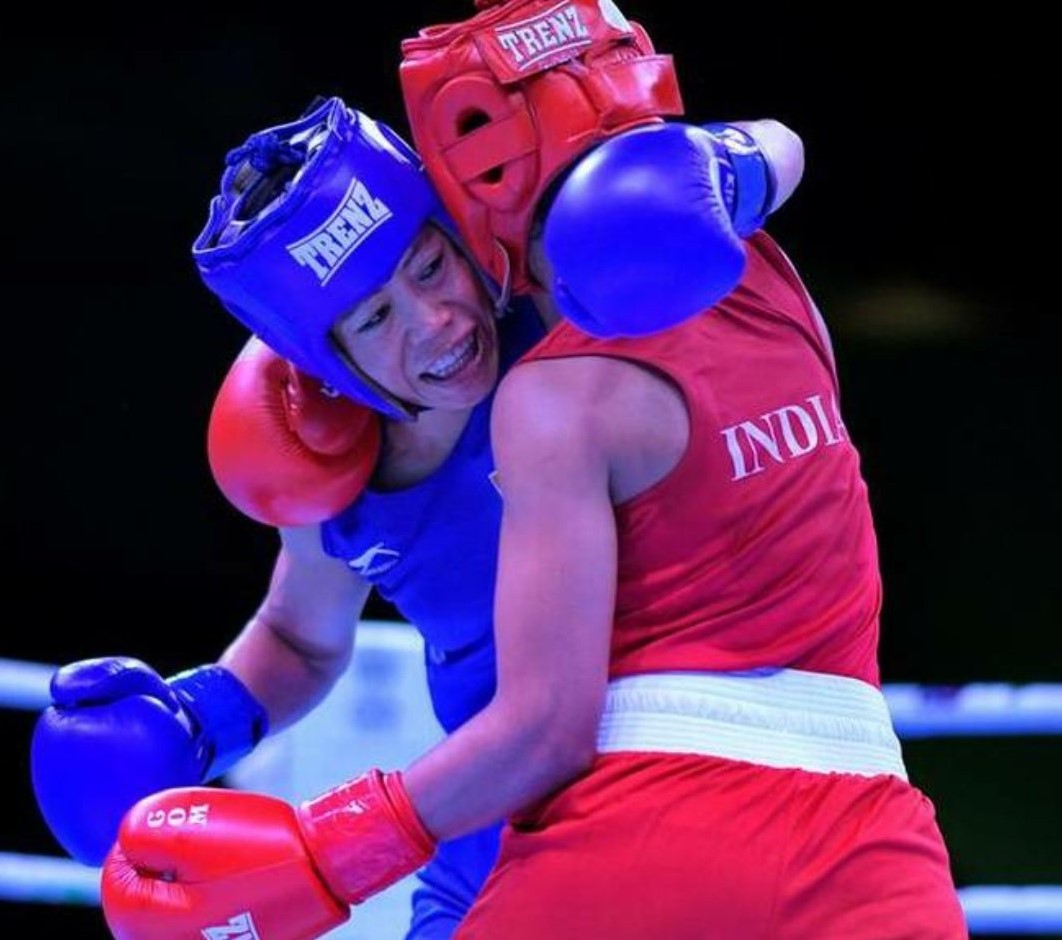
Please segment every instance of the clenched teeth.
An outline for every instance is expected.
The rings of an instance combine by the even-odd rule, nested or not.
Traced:
[[[448,351],[431,364],[430,368],[423,374],[430,378],[438,380],[445,380],[457,373],[462,368],[475,356],[476,348],[475,334],[471,334],[466,341]]]

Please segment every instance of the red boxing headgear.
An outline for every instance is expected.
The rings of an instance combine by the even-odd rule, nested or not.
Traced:
[[[475,257],[500,285],[511,279],[513,289],[521,293],[534,285],[527,264],[529,235],[537,201],[552,181],[595,143],[632,127],[684,113],[672,56],[656,54],[643,27],[626,19],[610,0],[515,0],[492,4],[490,0],[476,0],[482,11],[463,23],[427,27],[402,43],[401,83],[413,141],[439,195]]]

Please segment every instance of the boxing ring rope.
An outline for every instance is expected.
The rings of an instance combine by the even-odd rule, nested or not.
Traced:
[[[898,735],[905,740],[963,736],[1021,736],[1062,734],[1062,684],[1044,683],[1021,684],[985,683],[945,686],[898,683],[883,686]],[[1062,885],[973,885],[958,889],[971,935],[1062,935]],[[0,852],[0,901],[36,903],[99,905],[99,871],[66,858]],[[0,658],[0,707],[38,712],[49,703],[48,684],[56,666]],[[395,651],[395,630],[407,630],[406,624],[364,623],[359,628],[359,648]]]

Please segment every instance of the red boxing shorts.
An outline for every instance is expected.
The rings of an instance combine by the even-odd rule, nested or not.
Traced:
[[[587,773],[514,819],[503,832],[499,860],[455,940],[966,940],[968,934],[934,807],[924,794],[907,782],[899,745],[880,690],[855,679],[782,669],[755,674],[686,673],[629,676],[610,683],[598,737],[599,756]]]
[[[499,860],[455,940],[715,940],[966,940],[968,934],[932,803],[919,790],[893,775],[822,774],[702,756],[624,753],[601,756],[587,774],[515,821],[503,833]]]

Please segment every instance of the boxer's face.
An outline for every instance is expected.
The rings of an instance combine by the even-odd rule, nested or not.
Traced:
[[[498,377],[498,338],[492,304],[476,272],[444,233],[431,224],[427,224],[401,259],[392,277],[380,290],[362,302],[336,325],[335,336],[348,355],[365,373],[403,401],[425,408],[456,410],[475,406],[491,392]]]

